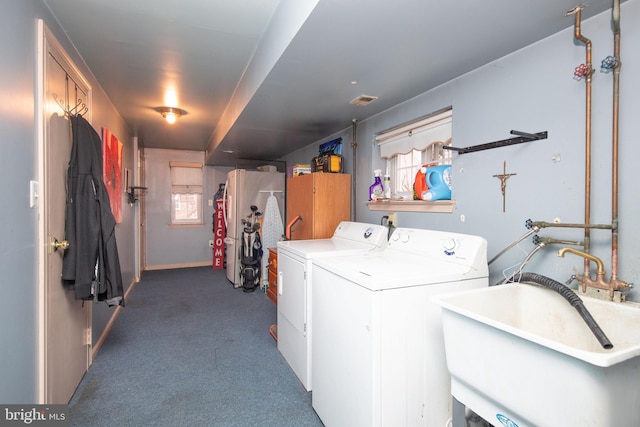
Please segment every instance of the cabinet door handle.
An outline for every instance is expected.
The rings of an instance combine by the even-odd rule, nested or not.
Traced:
[[[278,295],[282,295],[283,287],[283,285],[282,272],[279,272],[278,275],[277,281]]]

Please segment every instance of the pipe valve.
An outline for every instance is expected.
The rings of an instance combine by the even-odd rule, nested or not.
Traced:
[[[575,68],[574,73],[574,77],[579,80],[580,79],[587,76],[591,75],[593,73],[593,69],[591,69],[585,64],[581,64]]]
[[[604,72],[608,72],[614,69],[617,65],[617,59],[613,56],[610,55],[606,57],[601,61],[601,70]]]

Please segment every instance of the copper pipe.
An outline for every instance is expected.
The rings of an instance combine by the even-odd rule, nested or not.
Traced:
[[[590,40],[582,35],[581,30],[581,11],[585,6],[581,5],[567,12],[567,15],[575,15],[574,35],[576,39],[584,43],[586,51],[586,63],[587,71],[585,72],[586,80],[586,109],[585,113],[586,117],[585,124],[585,210],[584,214],[585,218],[585,224],[590,224],[591,198],[591,126],[592,82],[592,76],[593,72],[592,63],[592,45]],[[584,249],[587,254],[590,250],[590,228],[585,227],[584,232]],[[584,266],[584,275],[589,277],[590,263],[589,259],[585,257]]]
[[[618,194],[619,190],[618,177],[618,167],[619,161],[618,157],[619,145],[619,81],[621,64],[620,57],[620,0],[614,0],[612,14],[613,20],[614,42],[614,56],[616,61],[613,71],[613,115],[612,138],[612,225],[614,226],[612,230],[611,269],[612,272],[611,281],[617,280],[618,274],[618,235],[619,231],[618,226]]]
[[[285,236],[286,240],[291,240],[292,238],[292,232],[293,227],[298,221],[302,222],[303,220],[301,216],[302,215],[297,215],[286,225]]]
[[[610,227],[612,231],[612,274],[610,280],[606,282],[603,261],[589,253],[590,245],[590,228],[595,228],[590,225],[591,164],[591,79],[593,72],[591,61],[591,44],[590,40],[582,36],[580,29],[580,17],[583,6],[577,7],[566,13],[575,15],[575,38],[585,44],[587,61],[585,74],[586,78],[586,128],[585,143],[586,147],[585,160],[585,229],[584,252],[568,247],[562,248],[557,255],[563,258],[566,251],[584,257],[584,275],[578,276],[584,293],[588,287],[609,290],[609,298],[613,299],[615,291],[629,287],[627,283],[618,279],[618,234],[619,230],[618,217],[618,205],[619,121],[619,79],[621,62],[619,57],[620,53],[620,0],[614,0],[612,12],[614,32],[614,52],[615,60],[613,70],[613,110],[612,143],[612,223]],[[591,260],[597,264],[596,279],[592,279],[589,266]]]

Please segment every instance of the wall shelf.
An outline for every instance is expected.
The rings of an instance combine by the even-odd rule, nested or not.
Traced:
[[[411,212],[449,213],[453,212],[455,208],[455,200],[428,201],[416,200],[384,200],[382,201],[369,201],[365,203],[371,211]]]
[[[464,148],[460,148],[448,146],[441,147],[444,149],[456,151],[459,155],[467,153],[502,147],[517,144],[539,140],[546,139],[548,138],[548,131],[539,132],[534,134],[530,133],[513,130],[509,131],[513,135],[518,135],[518,137],[506,139]]]

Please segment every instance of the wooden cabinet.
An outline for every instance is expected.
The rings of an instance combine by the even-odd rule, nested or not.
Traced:
[[[273,302],[277,304],[277,265],[277,248],[268,248],[269,253],[268,276],[268,282],[267,295]]]
[[[330,238],[340,222],[350,220],[351,210],[351,175],[344,174],[316,172],[310,174],[289,178],[287,182],[286,207],[287,217],[286,224],[290,223],[299,214],[303,219],[292,227],[291,240],[298,240]]]

